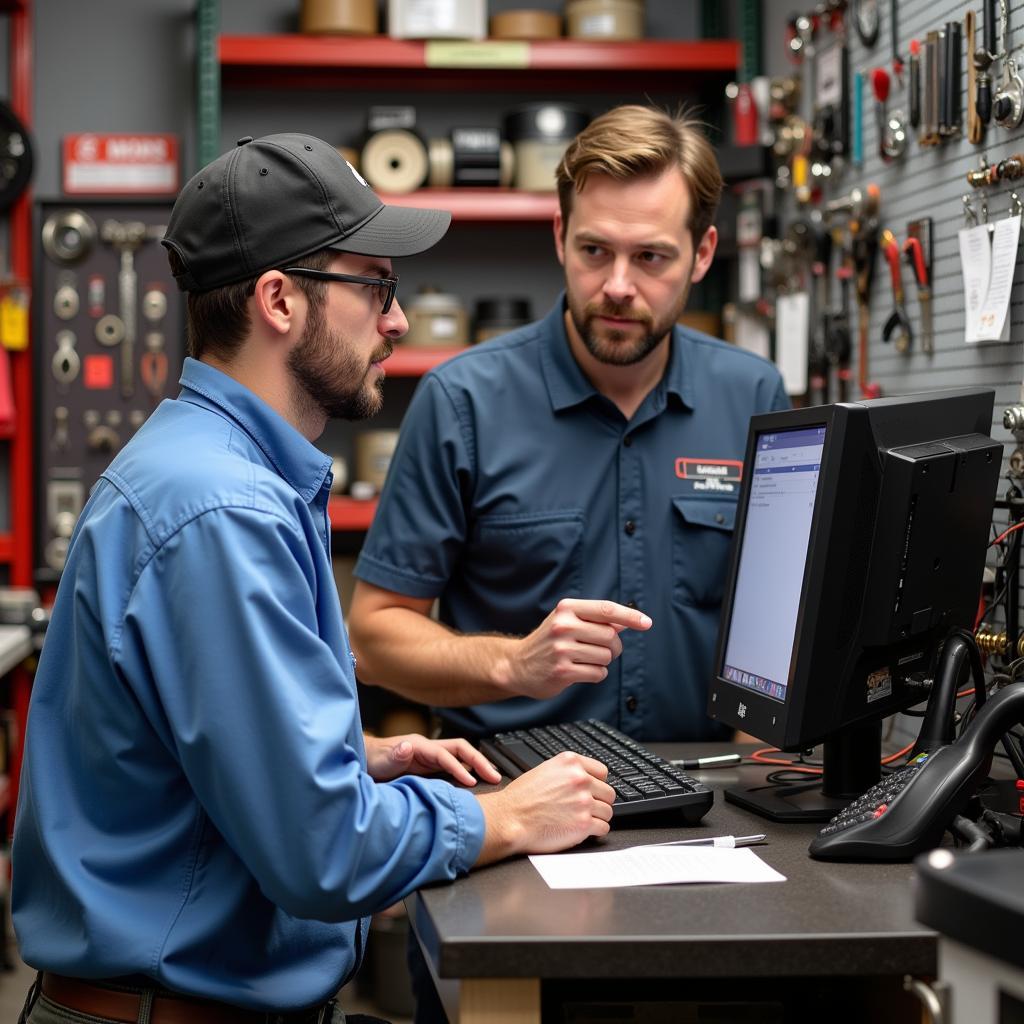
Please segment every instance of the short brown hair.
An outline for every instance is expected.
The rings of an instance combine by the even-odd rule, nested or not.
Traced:
[[[699,121],[684,110],[674,116],[660,109],[641,105],[621,105],[596,118],[570,143],[557,169],[556,178],[564,231],[571,212],[574,195],[582,190],[591,174],[602,174],[619,181],[658,175],[673,166],[678,167],[689,188],[692,204],[689,227],[696,247],[713,221],[724,184],[714,151],[704,135]]]
[[[230,362],[238,353],[251,327],[247,303],[253,293],[260,274],[248,280],[201,292],[187,292],[186,337],[188,355],[197,358],[210,354],[225,362]],[[326,293],[326,282],[296,275],[293,280],[312,306],[322,306]],[[335,253],[332,249],[323,249],[308,256],[291,261],[289,265],[325,271]],[[169,248],[168,255],[174,273],[176,254]]]

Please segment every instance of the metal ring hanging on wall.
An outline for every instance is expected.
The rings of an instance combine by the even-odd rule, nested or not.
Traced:
[[[33,150],[30,137],[26,128],[10,107],[4,102],[0,100],[0,212],[11,206],[26,188],[31,178],[34,164]]]

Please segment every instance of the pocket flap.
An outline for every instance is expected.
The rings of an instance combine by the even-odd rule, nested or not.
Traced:
[[[737,504],[736,500],[706,497],[677,496],[672,499],[675,507],[685,521],[691,525],[709,527],[728,532],[734,530]]]

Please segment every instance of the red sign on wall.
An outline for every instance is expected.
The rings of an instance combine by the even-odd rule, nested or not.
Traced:
[[[133,195],[176,195],[179,189],[178,140],[175,134],[134,134],[80,133],[65,136],[63,142],[63,191],[70,195],[122,194]]]

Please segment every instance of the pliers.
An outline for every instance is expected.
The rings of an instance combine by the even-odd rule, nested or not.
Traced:
[[[903,253],[913,269],[917,286],[917,292],[921,315],[922,350],[929,354],[934,353],[934,340],[932,299],[928,267],[925,260],[923,247],[919,238],[911,236],[903,245]]]
[[[912,342],[912,331],[910,322],[904,307],[904,294],[901,275],[901,251],[899,243],[891,230],[886,229],[882,232],[880,243],[884,255],[889,264],[894,298],[894,309],[884,324],[882,334],[884,342],[893,341],[895,349],[902,354],[908,352]]]

